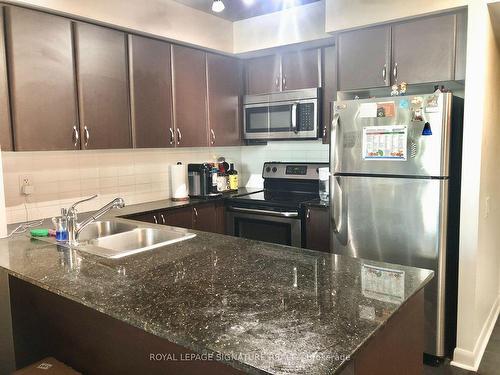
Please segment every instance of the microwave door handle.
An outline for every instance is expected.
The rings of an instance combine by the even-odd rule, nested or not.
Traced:
[[[297,124],[297,112],[298,102],[296,102],[292,104],[292,128],[291,126],[292,131],[296,134],[298,133]]]

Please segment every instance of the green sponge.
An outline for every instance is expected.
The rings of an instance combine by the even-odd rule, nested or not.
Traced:
[[[49,230],[47,229],[32,229],[30,232],[31,236],[34,237],[48,237],[49,235]]]

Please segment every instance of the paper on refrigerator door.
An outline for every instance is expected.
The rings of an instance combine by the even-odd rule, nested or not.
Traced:
[[[407,160],[407,125],[389,125],[387,126],[372,126],[363,128],[362,146],[363,160],[396,160],[403,161]]]
[[[362,118],[376,118],[377,116],[377,103],[373,103],[372,102],[368,103],[364,103],[360,104],[359,109],[359,117]]]

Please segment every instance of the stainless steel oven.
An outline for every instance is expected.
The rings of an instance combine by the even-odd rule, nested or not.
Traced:
[[[301,219],[298,212],[294,210],[280,211],[241,207],[228,206],[227,211],[227,233],[234,236],[292,246],[301,247],[302,243],[301,232],[302,232],[301,223]]]
[[[296,90],[270,94],[252,95],[248,95],[244,97],[244,138],[249,140],[254,139],[266,140],[267,139],[311,139],[318,138],[319,108],[320,92],[319,88]]]

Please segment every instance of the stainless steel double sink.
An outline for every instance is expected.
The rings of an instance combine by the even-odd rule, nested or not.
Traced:
[[[160,228],[150,227],[143,225],[122,221],[118,220],[98,221],[94,222],[85,227],[81,232],[78,239],[79,243],[76,247],[79,250],[83,251],[107,258],[111,258],[115,259],[142,252],[166,246],[193,238],[197,235],[182,228],[170,227]]]

